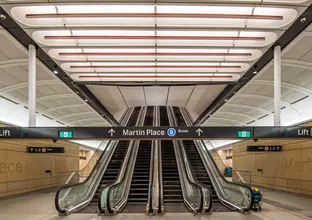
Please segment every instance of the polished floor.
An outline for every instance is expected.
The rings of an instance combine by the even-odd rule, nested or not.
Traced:
[[[266,199],[270,200],[269,203],[263,203],[263,211],[259,212],[253,212],[242,215],[242,214],[230,212],[224,212],[214,213],[210,215],[200,215],[194,216],[189,213],[168,213],[162,216],[147,216],[144,214],[137,214],[121,213],[116,216],[99,216],[96,214],[73,214],[69,216],[58,216],[54,206],[55,191],[46,191],[36,192],[4,199],[0,199],[0,219],[7,220],[98,220],[102,219],[115,220],[121,220],[125,219],[130,220],[168,220],[229,220],[276,220],[296,220],[309,219],[305,213],[309,213],[312,208],[311,204],[312,198],[306,197],[296,196],[296,204],[292,204],[290,201],[294,195],[276,191],[271,193],[268,189],[261,190],[264,194]],[[294,205],[290,208],[296,211],[297,206],[302,205],[302,213],[294,212],[280,207],[282,206],[271,205],[271,200],[281,204],[285,201],[287,201],[287,206]]]

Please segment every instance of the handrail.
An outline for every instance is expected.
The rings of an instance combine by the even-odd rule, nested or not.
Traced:
[[[158,204],[158,212],[162,214],[164,214],[165,209],[164,208],[164,203],[163,190],[163,186],[162,169],[162,153],[160,140],[156,140],[158,153],[158,168],[159,168],[157,177],[158,177],[159,188],[157,206]],[[161,107],[157,106],[156,111],[156,125],[157,127],[160,126],[160,108]]]
[[[203,160],[206,168],[210,168],[207,170],[211,170],[211,172],[208,172],[209,175],[213,174],[213,178],[211,178],[213,183],[216,182],[214,185],[219,185],[219,190],[221,184],[218,178],[216,177],[214,172],[217,172],[217,174],[221,179],[224,182],[228,185],[232,185],[240,188],[240,191],[241,191],[245,199],[246,197],[246,192],[244,192],[241,188],[245,188],[249,191],[250,198],[248,198],[249,202],[248,206],[244,207],[236,202],[230,201],[230,198],[223,194],[226,194],[223,189],[223,193],[217,190],[216,191],[217,194],[222,203],[232,209],[240,211],[242,213],[249,211],[252,207],[253,201],[252,191],[251,188],[245,185],[237,183],[229,182],[231,181],[226,180],[217,167],[217,165],[214,160],[210,154],[206,145],[201,141],[196,141],[195,144],[200,144],[201,146],[197,145],[197,149],[201,149],[205,148],[207,153],[207,154],[203,155],[203,151],[199,150],[201,157],[207,159],[212,163],[214,167],[214,171],[212,171],[213,167],[208,162],[207,160]],[[231,187],[227,187],[228,189]]]
[[[245,185],[237,183],[230,182],[223,177],[225,176],[223,176],[218,168],[216,163],[209,152],[208,148],[202,140],[198,140],[194,141],[196,147],[202,159],[206,170],[211,180],[213,185],[216,190],[217,195],[221,202],[221,203],[230,208],[235,210],[239,210],[242,214],[243,213],[250,210],[253,204],[253,201],[254,197],[252,196],[252,192],[251,188]],[[249,203],[247,207],[243,207],[242,204],[238,204],[237,202],[233,201],[231,201],[224,190],[226,189],[229,190],[234,190],[229,187],[224,187],[225,189],[222,187],[219,179],[217,175],[221,178],[221,180],[229,186],[234,186],[239,188],[244,198],[245,199],[240,202],[243,203],[247,197],[249,202]],[[189,116],[188,112],[184,111],[181,111],[182,115],[186,122],[188,126],[192,126],[192,121]],[[242,188],[247,189],[248,192],[246,193]],[[249,199],[246,194],[249,193],[250,197]],[[206,149],[206,153],[202,151],[204,150],[202,149]],[[211,163],[207,162],[208,159]]]
[[[175,153],[177,160],[178,169],[181,182],[183,197],[184,197],[184,201],[189,210],[193,212],[195,214],[202,211],[203,209],[203,197],[204,197],[202,188],[193,181],[190,179],[191,173],[189,166],[188,161],[184,159],[183,161],[182,158],[182,154],[180,149],[181,145],[177,141],[173,141]],[[172,108],[168,107],[167,108],[167,109],[169,120],[171,126],[176,126],[177,124]],[[199,194],[199,204],[194,201],[195,198],[191,199],[188,193],[190,190],[189,185],[194,190],[191,194],[192,195],[196,197],[197,195],[194,194],[194,191],[198,190]],[[211,208],[210,204],[209,207]]]
[[[107,186],[103,187],[100,191],[100,198],[98,204],[99,212],[103,214],[115,214],[121,210],[124,206],[126,204],[130,188],[133,172],[137,155],[139,145],[139,141],[131,141],[129,149],[118,178],[116,182]],[[121,195],[121,197],[115,204],[112,208],[110,202],[111,198],[111,194],[112,190],[116,188],[121,186],[125,182],[127,183]],[[146,113],[146,107],[141,107],[136,125],[139,126],[143,124]]]
[[[121,203],[122,198],[115,203],[118,204],[113,206],[115,207],[111,207],[110,203],[111,197],[111,191],[116,188],[120,186],[121,184],[125,179],[125,175],[133,172],[129,172],[125,173],[128,168],[134,168],[134,166],[132,166],[135,155],[136,157],[136,153],[135,154],[132,152],[137,152],[138,151],[134,149],[136,148],[137,150],[138,146],[138,141],[131,141],[129,149],[118,178],[116,182],[104,187],[101,189],[100,198],[98,201],[98,206],[100,213],[109,214],[115,214],[123,207],[124,203]]]
[[[151,153],[150,162],[149,179],[148,198],[148,202],[146,206],[146,214],[147,214],[151,213],[156,214],[158,209],[158,205],[153,201],[158,201],[158,192],[159,188],[158,181],[158,168],[157,164],[158,160],[158,154],[157,156],[158,150],[157,140],[152,140]],[[157,120],[156,115],[157,115],[156,111],[156,107],[154,105],[153,112],[153,126],[156,126],[157,122],[155,121]]]
[[[101,146],[105,140],[103,140],[96,149],[92,156],[89,160],[85,167],[80,170],[76,171],[72,171],[68,178],[65,182],[66,183],[61,185],[66,185],[70,183],[71,179],[75,176],[76,173],[83,173],[84,171],[85,170],[89,168],[90,164],[94,161],[96,161],[96,162],[93,168],[95,167],[97,162],[101,155],[104,149],[100,149]],[[129,113],[130,115],[132,111],[128,108],[123,114],[119,121],[120,126],[121,125],[125,125],[126,122],[127,124],[127,120],[129,117]],[[65,173],[69,173],[71,172],[60,172],[60,174]],[[107,145],[107,147],[109,143],[108,141]],[[91,174],[90,172],[89,176]],[[97,157],[99,158],[96,158]]]
[[[203,184],[196,180],[195,176],[190,167],[191,167],[190,159],[187,154],[184,146],[181,140],[179,141],[180,145],[180,149],[183,160],[184,158],[184,163],[190,181],[195,185],[201,189],[201,196],[202,194],[200,210],[203,212],[207,212],[211,213],[212,205],[212,194],[210,189],[207,185]],[[208,205],[207,203],[208,201]]]
[[[55,200],[55,205],[57,210],[60,214],[67,215],[79,209],[84,208],[81,206],[87,205],[91,200],[94,194],[96,189],[90,194],[90,191],[91,187],[87,189],[85,195],[90,195],[89,198],[84,198],[82,197],[78,202],[77,200],[77,204],[66,208],[67,209],[62,209],[59,202],[64,200],[67,195],[69,194],[72,189],[72,188],[76,188],[85,184],[95,175],[94,179],[90,185],[94,185],[97,181],[99,175],[105,171],[108,164],[118,143],[118,141],[116,142],[111,141],[108,146],[102,154],[100,158],[97,162],[95,167],[91,172],[87,179],[80,183],[70,184],[64,186],[59,188],[56,193]],[[61,192],[66,189],[67,189],[67,193],[66,191],[65,194],[61,199],[60,196]],[[112,149],[108,155],[107,156],[106,151],[111,148]],[[101,169],[96,170],[97,166],[101,166]],[[97,170],[98,174],[93,174],[96,173]]]
[[[58,212],[62,215],[67,215],[80,209],[88,205],[91,201],[96,191],[97,187],[96,187],[99,183],[101,178],[106,170],[107,167],[118,144],[118,141],[110,141],[106,147],[97,161],[89,176],[82,182],[73,184],[68,184],[59,188],[56,193],[55,200],[55,206]],[[70,193],[74,189],[79,189],[79,187],[88,184],[89,180],[91,182],[85,191],[84,195],[72,205],[69,207],[64,208],[64,209],[60,207],[60,201],[63,201]],[[128,122],[131,114],[123,118],[121,123],[123,124]],[[60,198],[61,192],[65,191],[63,190],[67,190],[62,198]],[[109,149],[111,152],[106,153]],[[132,110],[127,110],[128,113]],[[66,204],[68,206],[67,201]],[[77,194],[78,192],[74,193]]]

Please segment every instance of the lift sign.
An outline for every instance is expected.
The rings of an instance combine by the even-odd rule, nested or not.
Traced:
[[[59,136],[58,134],[59,138],[72,138],[73,136],[73,132],[71,131],[59,131]]]
[[[237,136],[243,138],[247,137],[251,137],[251,132],[249,131],[238,131]]]

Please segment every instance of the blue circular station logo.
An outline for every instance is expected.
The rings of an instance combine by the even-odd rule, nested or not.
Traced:
[[[177,131],[173,128],[169,128],[167,131],[168,136],[172,137],[175,136],[176,132]]]

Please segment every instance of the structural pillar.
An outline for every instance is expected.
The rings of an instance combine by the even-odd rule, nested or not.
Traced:
[[[29,118],[29,127],[35,127],[36,125],[36,49],[34,45],[29,45],[29,53],[28,72],[28,98]]]
[[[274,49],[274,126],[280,126],[281,124],[281,118],[280,114],[281,110],[281,46],[276,46]]]

